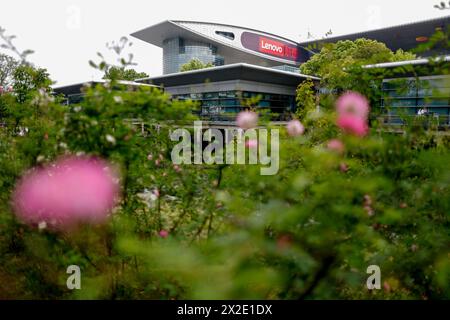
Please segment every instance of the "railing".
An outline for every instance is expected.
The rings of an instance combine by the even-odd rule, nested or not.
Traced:
[[[423,126],[427,128],[431,127],[435,127],[439,129],[446,129],[450,128],[450,115],[407,115],[403,116],[393,115],[382,115],[376,117],[380,124],[386,126],[395,126],[412,125],[416,125]]]
[[[195,113],[200,119],[213,122],[216,121],[234,121],[236,117],[239,112],[248,109],[248,107],[240,106],[207,106],[209,107],[204,107],[199,111]],[[261,116],[265,116],[268,120],[273,121],[289,121],[292,117],[291,112],[289,108],[283,107],[256,107],[256,112],[258,112]]]

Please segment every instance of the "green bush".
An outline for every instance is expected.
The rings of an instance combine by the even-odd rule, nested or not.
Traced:
[[[281,136],[279,173],[274,176],[260,176],[259,165],[173,165],[169,156],[174,143],[168,135],[173,128],[192,124],[193,102],[173,101],[159,90],[143,86],[132,90],[113,81],[108,84],[85,88],[85,98],[79,105],[63,106],[40,87],[30,85],[20,100],[18,92],[1,94],[0,101],[4,125],[0,131],[0,298],[75,299],[243,299],[449,299],[449,205],[450,159],[448,137],[440,133],[409,128],[402,134],[383,133],[374,123],[368,136],[359,138],[344,134],[335,126],[334,95],[320,99],[320,111],[304,114],[306,133],[298,137]],[[29,168],[47,163],[64,154],[85,154],[99,156],[117,165],[121,170],[122,199],[108,224],[99,226],[83,226],[75,232],[54,232],[25,225],[16,219],[10,204],[11,194],[18,179]],[[82,289],[71,291],[66,286],[68,265],[79,265],[82,271]],[[382,290],[367,290],[367,267],[371,265],[381,266]],[[340,138],[346,147],[342,155],[326,147],[329,139]],[[149,199],[149,191],[156,191],[158,196]]]

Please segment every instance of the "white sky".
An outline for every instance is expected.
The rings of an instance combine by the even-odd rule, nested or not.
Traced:
[[[153,76],[162,74],[162,49],[130,37],[130,33],[168,19],[188,20],[225,23],[267,31],[296,41],[307,40],[308,31],[319,38],[331,29],[334,35],[339,35],[450,15],[450,10],[439,10],[432,7],[441,0],[305,0],[109,0],[2,0],[0,7],[0,26],[7,29],[7,33],[17,35],[16,46],[21,49],[31,49],[36,52],[30,57],[30,61],[41,67],[47,68],[52,78],[60,85],[102,78],[101,74],[89,66],[88,59],[96,60],[96,52],[107,53],[106,42],[117,40],[122,36],[128,36],[134,44],[131,49],[135,56],[136,68]]]

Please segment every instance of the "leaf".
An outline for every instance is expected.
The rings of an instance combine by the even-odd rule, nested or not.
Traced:
[[[28,50],[30,49],[23,51],[22,54],[24,56],[29,55],[34,53],[34,51],[32,50]]]
[[[97,69],[99,67],[91,60],[89,60],[89,65],[92,67]]]
[[[104,70],[106,68],[106,64],[103,60],[99,65],[99,69],[102,70]]]

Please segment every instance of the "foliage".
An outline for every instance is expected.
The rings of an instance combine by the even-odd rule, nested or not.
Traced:
[[[276,176],[260,176],[259,165],[173,165],[169,156],[174,144],[168,133],[175,128],[192,126],[193,102],[172,100],[160,90],[144,86],[131,90],[114,79],[106,84],[84,88],[85,97],[79,105],[63,106],[47,92],[49,82],[44,71],[20,68],[17,90],[0,95],[0,101],[10,113],[4,113],[0,133],[0,298],[70,299],[218,299],[446,299],[450,298],[448,249],[449,245],[450,175],[448,170],[450,141],[447,136],[419,126],[406,127],[403,135],[379,131],[375,124],[367,138],[358,138],[344,134],[335,125],[334,101],[337,95],[331,91],[315,102],[311,95],[314,87],[308,81],[300,88],[299,96],[307,112],[301,115],[307,134],[289,138],[281,127],[280,170]],[[73,232],[53,232],[44,228],[38,229],[19,223],[10,206],[11,194],[18,179],[29,168],[47,163],[66,154],[84,154],[98,156],[115,164],[121,170],[122,200],[105,226],[84,226]],[[383,289],[369,291],[366,286],[367,266],[376,264],[381,268]],[[82,271],[82,289],[71,291],[66,286],[68,265],[79,265]],[[337,138],[345,144],[345,152],[338,153],[326,147],[328,140]],[[103,71],[110,64],[102,61],[92,64]]]
[[[316,106],[315,101],[316,99],[314,82],[309,79],[299,84],[299,85],[296,91],[296,100],[297,108],[296,113],[300,118],[304,118],[304,117],[308,111],[312,111]]]
[[[0,86],[5,88],[10,85],[11,85],[13,72],[18,65],[18,62],[12,57],[4,54],[0,54]]]
[[[438,4],[440,5],[434,5],[434,8],[436,8],[440,10],[450,9],[450,2],[449,0],[448,5],[444,2],[442,1]]]
[[[34,93],[40,89],[47,92],[51,92],[50,86],[52,82],[49,77],[47,70],[42,68],[36,68],[26,64],[22,64],[15,69],[13,73],[13,89],[16,95],[16,98],[19,103],[23,103],[32,98]]]
[[[180,71],[182,72],[201,69],[212,67],[215,65],[211,63],[204,63],[198,59],[192,59],[192,60],[185,64],[181,66]]]
[[[132,69],[126,69],[123,67],[118,67],[112,66],[105,71],[105,76],[104,74],[103,79],[110,79],[132,81],[137,80],[135,79],[146,78],[150,76],[144,72],[137,72],[136,70]]]
[[[386,45],[377,41],[362,38],[354,41],[346,40],[335,43],[325,44],[319,53],[312,56],[312,58],[300,66],[300,72],[304,74],[319,76],[321,79],[320,83],[323,88],[332,88],[337,91],[353,89],[358,91],[362,87],[370,87],[369,83],[360,77],[360,70],[363,65],[373,64],[377,63],[398,61],[415,59],[415,55],[409,52],[405,52],[400,49],[395,53],[386,47]]]

